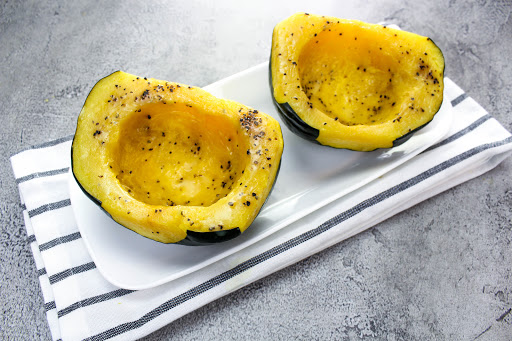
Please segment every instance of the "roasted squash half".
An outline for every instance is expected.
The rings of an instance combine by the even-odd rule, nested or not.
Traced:
[[[397,139],[404,141],[406,136],[431,121],[441,106],[443,99],[443,83],[444,61],[443,54],[430,38],[384,26],[305,13],[298,13],[280,22],[273,30],[270,66],[271,85],[274,100],[284,121],[291,131],[307,139],[332,147],[363,151],[392,147]]]
[[[143,236],[165,243],[179,243],[189,245],[203,245],[232,239],[248,228],[256,217],[272,188],[278,172],[283,146],[283,141],[279,123],[268,115],[235,102],[217,98],[200,88],[164,81],[139,77],[118,71],[100,80],[91,91],[80,114],[72,146],[72,171],[79,185],[88,196],[97,203],[117,222]]]

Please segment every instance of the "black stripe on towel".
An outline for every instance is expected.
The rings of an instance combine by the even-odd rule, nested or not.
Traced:
[[[29,150],[40,149],[57,145],[58,144],[69,141],[73,139],[74,135],[69,135],[64,137],[50,141],[32,146],[17,153],[13,154],[13,156]]]
[[[88,298],[72,304],[65,308],[58,311],[58,316],[59,318],[70,313],[75,310],[87,306],[106,301],[112,299],[124,296],[133,292],[135,290],[120,289],[118,290],[112,291],[105,294],[100,295]]]
[[[50,276],[49,278],[50,284],[54,284],[71,276],[77,274],[85,272],[96,268],[96,266],[93,261],[79,266],[71,268]]]
[[[28,243],[30,244],[34,242],[36,242],[36,238],[34,234],[30,235],[27,238]]]
[[[47,274],[47,272],[45,268],[40,268],[42,269],[37,270],[37,276],[39,277]]]
[[[441,141],[436,144],[433,145],[426,149],[423,153],[437,148],[441,146],[454,141],[472,131],[478,127],[491,118],[493,117],[488,114],[487,114],[481,117],[480,117],[480,118],[464,129],[463,129],[456,133]]]
[[[40,251],[44,251],[56,246],[62,244],[76,240],[80,238],[81,238],[81,234],[78,232],[77,232],[61,237],[59,237],[43,244],[39,245],[39,249]]]
[[[46,177],[56,175],[58,175],[69,172],[69,167],[59,169],[46,171],[44,172],[39,172],[30,174],[16,179],[16,183],[18,184],[37,178]]]
[[[45,309],[45,311],[50,311],[48,310],[56,309],[56,306],[55,301],[52,301],[45,303],[44,307]]]
[[[463,93],[451,101],[451,105],[454,107],[459,104],[465,99],[469,96],[465,93]]]
[[[249,269],[315,237],[329,230],[340,223],[377,204],[465,160],[479,153],[489,149],[507,144],[512,143],[512,136],[503,140],[478,146],[437,165],[422,173],[366,200],[346,211],[328,220],[314,229],[304,233],[258,255],[211,279],[165,302],[161,305],[136,320],[118,325],[101,333],[85,339],[91,341],[97,341],[106,340],[113,337],[138,328],[153,320],[159,316],[197,296],[242,273]]]
[[[70,199],[64,199],[64,200],[56,202],[43,205],[35,209],[29,211],[28,214],[30,218],[31,218],[42,213],[57,209],[71,205]]]

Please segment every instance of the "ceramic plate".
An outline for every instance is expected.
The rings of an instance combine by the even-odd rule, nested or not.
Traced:
[[[296,136],[288,130],[281,120],[273,104],[269,88],[268,63],[264,63],[203,88],[216,96],[237,101],[271,115],[281,123],[285,144],[280,173],[271,196],[250,228],[240,236],[231,241],[210,246],[198,246],[194,247],[170,244],[162,244],[143,237],[117,224],[82,193],[74,179],[70,175],[70,195],[79,230],[98,269],[107,280],[118,287],[137,290],[153,287],[173,280],[209,265],[254,243],[327,204],[366,184],[410,159],[438,141],[447,133],[452,120],[451,105],[446,100],[432,122],[403,144],[395,148],[378,150],[371,152],[357,152],[330,148],[311,143]]]

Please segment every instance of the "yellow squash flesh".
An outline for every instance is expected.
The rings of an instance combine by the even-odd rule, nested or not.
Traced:
[[[395,140],[430,122],[440,107],[443,99],[443,83],[444,59],[441,51],[430,38],[380,25],[370,24],[354,20],[346,20],[330,17],[299,13],[280,22],[274,29],[271,56],[271,74],[274,100],[279,107],[289,105],[291,109],[281,111],[285,116],[293,112],[299,117],[287,122],[309,126],[317,135],[307,137],[325,145],[362,151],[392,147]]]

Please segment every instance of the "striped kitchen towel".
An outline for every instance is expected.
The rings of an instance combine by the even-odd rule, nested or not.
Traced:
[[[216,299],[358,233],[430,197],[490,170],[508,156],[512,150],[512,135],[452,82],[446,79],[447,99],[452,104],[454,117],[451,129],[446,138],[409,161],[378,179],[320,209],[272,235],[209,266],[155,288],[135,291],[116,287],[103,278],[89,254],[77,226],[72,210],[68,188],[71,136],[36,146],[12,156],[11,162],[20,193],[28,239],[33,252],[52,336],[56,340],[78,340],[137,339]]]

